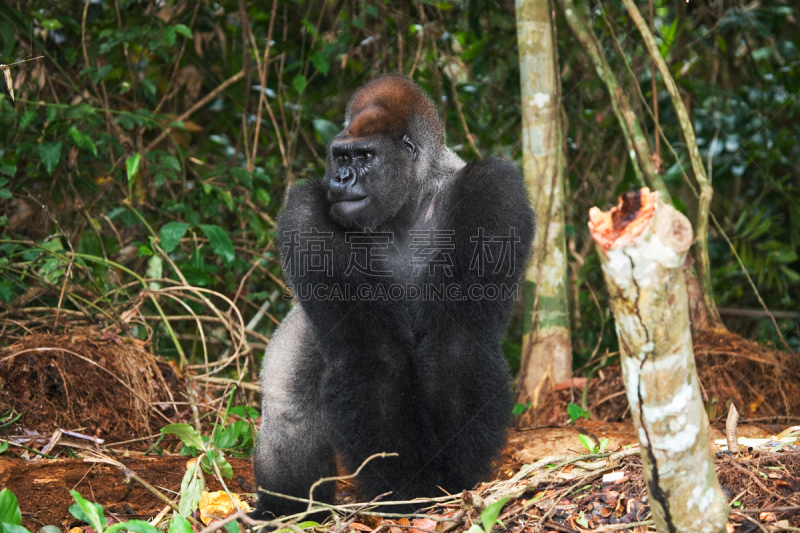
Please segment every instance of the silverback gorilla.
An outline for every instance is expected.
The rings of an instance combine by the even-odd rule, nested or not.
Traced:
[[[262,370],[263,422],[253,463],[259,487],[279,493],[308,499],[310,486],[320,478],[336,475],[336,456],[351,473],[371,454],[396,451],[397,456],[370,461],[357,477],[358,489],[368,500],[387,493],[393,501],[467,490],[488,473],[490,462],[502,449],[511,407],[508,371],[501,354],[501,343],[514,299],[519,291],[534,231],[534,219],[520,175],[513,164],[493,159],[466,164],[444,145],[444,128],[432,101],[413,81],[399,75],[377,77],[356,91],[348,105],[344,130],[329,142],[325,179],[298,184],[289,190],[279,221],[284,275],[298,302],[269,343]],[[267,518],[302,511],[306,504],[261,493],[254,518]],[[315,487],[314,500],[331,502],[334,494],[334,482]]]

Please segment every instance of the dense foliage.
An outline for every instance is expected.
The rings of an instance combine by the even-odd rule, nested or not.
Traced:
[[[340,129],[347,100],[358,84],[381,72],[409,73],[440,102],[446,120],[448,144],[463,157],[520,158],[519,68],[513,3],[482,0],[430,2],[283,1],[279,2],[142,0],[11,0],[0,5],[0,64],[24,61],[10,68],[16,100],[0,93],[0,317],[13,319],[12,327],[51,328],[59,315],[44,310],[60,307],[70,320],[104,324],[153,342],[157,353],[178,357],[178,345],[191,363],[204,358],[196,341],[200,322],[212,347],[221,352],[230,341],[224,328],[191,319],[190,313],[209,314],[209,302],[227,312],[222,294],[233,301],[249,324],[251,345],[259,348],[290,305],[283,293],[273,222],[288,184],[323,175],[325,142]],[[659,44],[693,114],[703,157],[707,159],[716,193],[712,209],[770,309],[795,310],[800,298],[800,120],[800,13],[785,0],[743,3],[719,0],[706,4],[657,1],[654,23]],[[605,88],[556,10],[568,168],[567,234],[569,239],[573,345],[577,364],[616,345],[599,268],[585,225],[590,205],[607,207],[620,192],[637,186]],[[585,6],[618,78],[627,89],[655,147],[650,63],[633,25],[617,1]],[[664,174],[679,207],[692,217],[697,202],[688,191],[681,168],[690,166],[667,93],[658,85],[658,121],[675,154],[659,139]],[[721,308],[761,309],[724,237],[712,228],[711,242],[716,296]],[[729,326],[758,339],[777,342],[777,332],[765,318],[726,318]],[[153,291],[184,283],[218,292],[205,301],[195,295],[174,299]],[[520,323],[516,319],[506,344],[510,364],[518,365]],[[778,321],[791,345],[798,347],[797,317]]]

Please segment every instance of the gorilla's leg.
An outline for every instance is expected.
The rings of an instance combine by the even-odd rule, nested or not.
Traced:
[[[262,406],[263,421],[254,456],[255,477],[259,487],[275,492],[307,499],[310,486],[320,478],[335,475],[335,467],[333,447],[326,437],[328,433],[319,398],[319,379],[322,361],[314,347],[313,337],[304,312],[298,305],[288,314],[266,350],[261,376]],[[307,504],[261,493],[253,518],[264,519],[303,511]],[[314,500],[332,502],[335,483],[324,483],[314,490]]]

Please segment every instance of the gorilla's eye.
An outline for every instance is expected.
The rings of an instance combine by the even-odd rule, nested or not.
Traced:
[[[341,154],[343,155],[340,155],[336,158],[341,162],[349,162],[350,160],[350,156],[346,154]]]
[[[366,152],[365,151],[364,156],[367,159],[371,159],[373,157],[373,153],[371,152]]]

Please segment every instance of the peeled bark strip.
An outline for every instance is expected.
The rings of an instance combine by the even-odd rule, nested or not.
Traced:
[[[590,210],[589,227],[597,246],[615,320],[621,355],[622,370],[633,419],[637,430],[653,515],[659,532],[715,533],[725,531],[729,507],[717,481],[710,451],[708,421],[703,407],[695,365],[689,322],[688,301],[682,266],[693,237],[691,226],[686,217],[662,201],[659,194],[645,188],[638,192],[628,193],[620,198],[618,206],[605,213],[594,207]]]

